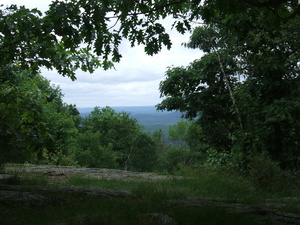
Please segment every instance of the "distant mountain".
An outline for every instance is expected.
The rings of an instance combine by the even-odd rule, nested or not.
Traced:
[[[110,107],[112,108],[117,112],[125,112],[129,113],[132,117],[137,119],[139,123],[143,126],[145,131],[153,132],[156,130],[161,129],[163,130],[165,134],[167,134],[169,126],[178,122],[182,120],[181,115],[183,115],[179,112],[175,111],[157,111],[155,107],[156,106],[127,106],[123,107],[119,106],[117,107]],[[88,116],[94,108],[78,108],[79,111],[82,117]]]

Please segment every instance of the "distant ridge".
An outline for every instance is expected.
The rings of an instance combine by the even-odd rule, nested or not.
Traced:
[[[165,134],[167,134],[169,126],[173,124],[175,124],[181,120],[182,120],[181,115],[182,115],[180,112],[176,111],[157,111],[155,106],[118,106],[114,107],[110,107],[112,108],[117,112],[125,112],[130,113],[130,115],[138,120],[139,124],[141,124],[146,132],[153,132],[156,130],[161,129],[163,130]],[[86,107],[88,108],[78,108],[78,112],[79,111],[81,116],[84,117],[88,116],[93,110],[94,108],[90,107]]]

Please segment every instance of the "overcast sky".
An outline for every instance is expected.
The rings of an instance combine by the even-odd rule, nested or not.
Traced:
[[[158,91],[159,84],[164,78],[167,67],[172,66],[186,66],[192,61],[201,57],[201,51],[184,48],[181,44],[189,40],[189,34],[183,36],[175,31],[171,31],[172,20],[163,22],[169,25],[169,31],[173,45],[170,51],[165,48],[158,54],[154,56],[147,56],[144,52],[144,47],[142,46],[131,48],[128,42],[124,41],[120,47],[120,51],[123,56],[120,63],[115,64],[115,69],[104,71],[100,69],[96,70],[93,74],[86,73],[79,70],[76,73],[77,81],[72,81],[67,77],[63,77],[55,72],[42,69],[42,74],[54,84],[60,86],[64,95],[64,102],[71,104],[75,104],[79,107],[110,106],[148,106],[155,105],[161,102],[159,90]],[[11,4],[24,5],[29,8],[37,8],[42,11],[46,11],[51,0],[0,0],[3,5]]]

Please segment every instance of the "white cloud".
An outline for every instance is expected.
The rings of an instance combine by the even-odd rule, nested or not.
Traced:
[[[63,77],[54,71],[42,70],[42,75],[60,87],[65,96],[64,101],[70,104],[75,104],[79,107],[108,106],[131,106],[154,105],[160,102],[158,89],[160,81],[164,79],[164,75],[168,66],[185,66],[194,60],[201,57],[201,52],[196,50],[186,49],[180,44],[188,41],[189,35],[181,35],[174,31],[169,30],[173,44],[170,52],[164,48],[160,53],[152,57],[145,54],[143,45],[131,48],[128,41],[124,41],[119,48],[123,56],[120,63],[115,65],[116,70],[112,70],[104,71],[99,69],[92,74],[76,71],[77,80],[73,82],[67,77]],[[25,5],[30,8],[37,8],[43,11],[47,10],[49,4],[52,0],[4,0],[3,4],[12,4]],[[172,21],[168,19],[163,22],[171,27]]]

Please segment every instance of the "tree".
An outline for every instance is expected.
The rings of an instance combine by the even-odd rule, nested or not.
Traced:
[[[74,104],[69,104],[71,105],[66,104],[67,109],[69,113],[72,118],[73,122],[74,120],[75,126],[78,130],[79,129],[81,124],[81,118],[80,113],[76,107],[76,105]]]
[[[199,48],[207,54],[199,60],[194,62],[187,68],[171,68],[166,72],[167,78],[159,85],[163,97],[167,97],[157,108],[171,110],[177,109],[186,112],[187,117],[194,118],[201,112],[199,121],[202,130],[206,135],[207,140],[214,138],[209,145],[213,144],[219,149],[227,150],[238,149],[247,152],[252,151],[256,152],[267,151],[284,167],[299,163],[299,146],[296,137],[300,131],[298,115],[300,110],[298,101],[299,95],[299,51],[297,47],[300,43],[292,37],[300,34],[294,31],[299,29],[299,18],[297,14],[285,19],[280,18],[285,14],[290,14],[293,9],[292,5],[282,5],[275,10],[277,6],[272,10],[248,6],[246,12],[242,11],[244,4],[240,3],[231,7],[225,3],[224,8],[220,9],[215,1],[211,6],[216,7],[214,13],[203,15],[207,25],[195,29],[187,46],[193,48]],[[241,75],[245,76],[243,82],[236,79]],[[281,7],[281,16],[278,14]],[[265,20],[266,16],[269,20]]]
[[[16,68],[12,68],[8,66],[0,68],[0,146],[0,164],[9,161],[22,162],[27,159],[28,159],[32,152],[41,147],[42,140],[47,136],[46,124],[40,120],[40,115],[42,112],[42,104],[44,99],[37,88],[37,84],[32,80],[33,76],[27,71],[21,71]]]
[[[156,153],[157,151],[158,155],[160,155],[167,151],[168,146],[167,141],[167,139],[162,129],[158,129],[160,130],[155,130],[152,135],[152,138],[155,143],[156,147]]]
[[[203,160],[205,154],[206,148],[205,143],[202,139],[203,136],[200,129],[201,128],[196,122],[192,121],[183,121],[183,120],[169,127],[169,137],[170,143],[168,151],[165,156],[169,162],[171,169],[178,169],[180,165],[191,165]]]
[[[118,157],[118,162],[121,167],[127,168],[129,164],[131,155],[132,142],[135,136],[141,132],[141,127],[138,123],[136,119],[130,117],[130,114],[123,112],[117,112],[113,109],[109,107],[102,108],[98,107],[95,107],[90,116],[89,115],[83,123],[82,133],[89,132],[95,133],[99,132],[100,143],[104,148],[108,148],[108,146],[111,146],[112,151],[116,152]]]
[[[57,87],[50,85],[50,82],[38,74],[34,74],[29,71],[22,71],[17,67],[6,66],[1,68],[0,73],[0,84],[1,88],[0,107],[0,147],[1,151],[0,154],[1,162],[21,162],[41,159],[43,153],[54,155],[60,152],[64,155],[71,155],[75,138],[77,133],[74,122],[70,116],[67,106],[63,104],[61,90]]]
[[[169,139],[172,141],[173,145],[187,149],[188,147],[186,142],[188,130],[188,127],[189,125],[187,121],[179,121],[178,123],[169,126]]]
[[[130,161],[129,166],[129,167],[139,171],[151,171],[155,168],[157,157],[156,149],[155,148],[155,144],[152,138],[148,135],[144,133],[140,133],[134,137],[132,144]]]
[[[89,131],[85,132],[78,135],[77,144],[77,149],[75,155],[79,165],[82,166],[86,167],[99,168],[116,168],[118,167],[117,162],[117,153],[112,150],[112,145],[108,145],[107,147],[103,147],[101,144],[101,137],[100,132],[96,132],[96,133]]]
[[[79,37],[76,33],[72,33],[72,29],[61,26],[62,15],[64,6],[62,6],[61,11],[57,11],[53,8],[43,17],[41,12],[37,9],[29,10],[22,6],[18,8],[15,4],[7,8],[0,9],[0,28],[1,32],[0,45],[0,55],[1,53],[0,67],[10,64],[17,64],[23,69],[31,69],[33,73],[37,73],[39,68],[43,66],[49,69],[56,69],[60,74],[69,76],[71,79],[75,79],[75,70],[79,68],[83,70],[92,72],[94,67],[98,66],[99,62],[93,55],[88,52],[88,48],[84,48],[78,47],[81,41]],[[70,26],[76,26],[75,18],[70,18]],[[58,20],[51,18],[56,11]],[[73,16],[79,12],[74,9]]]
[[[166,78],[160,85],[161,97],[166,97],[161,103],[157,105],[157,108],[161,110],[179,110],[184,113],[187,119],[199,118],[198,122],[202,129],[203,136],[202,137],[205,143],[220,150],[229,150],[231,147],[231,141],[229,138],[229,133],[232,132],[236,120],[229,108],[230,102],[230,98],[229,94],[220,78],[220,70],[218,61],[216,56],[212,54],[210,55],[206,55],[190,64],[187,68],[177,67],[169,68],[166,73]],[[228,64],[226,72],[233,70],[234,64]],[[229,81],[232,83],[233,79]]]

